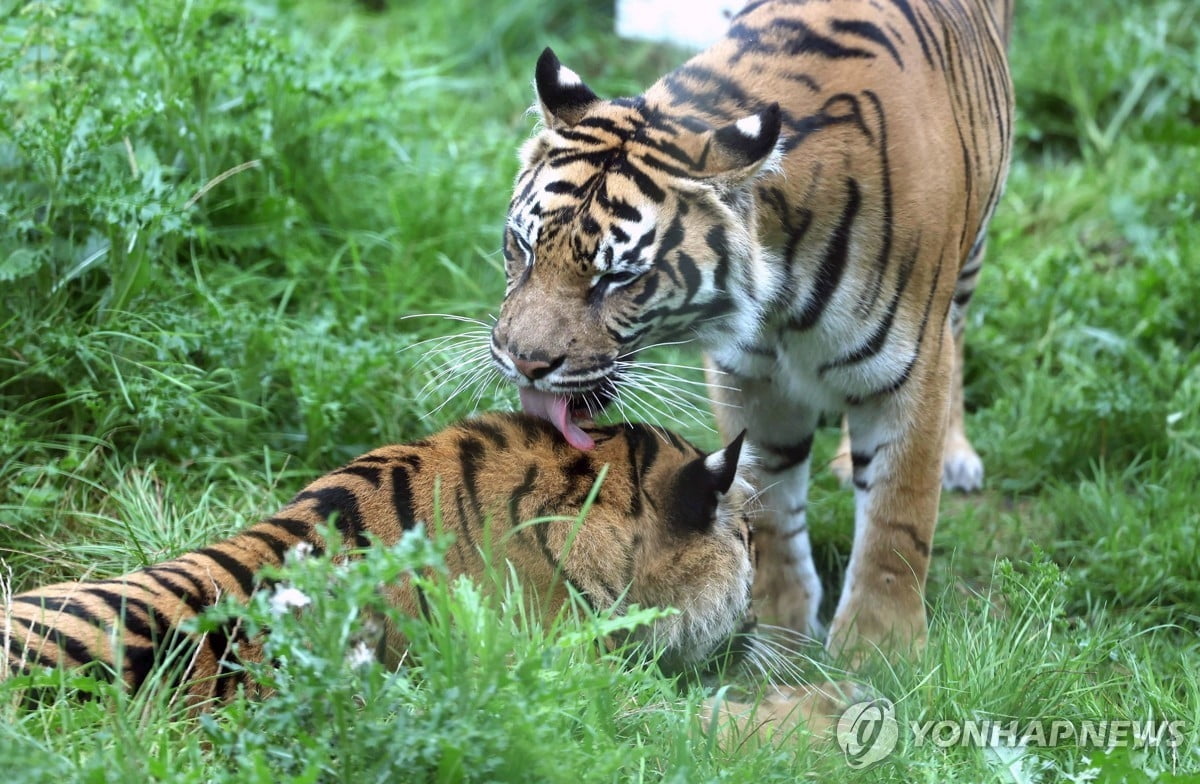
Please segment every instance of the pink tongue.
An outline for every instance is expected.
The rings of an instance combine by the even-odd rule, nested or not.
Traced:
[[[566,396],[555,395],[528,387],[522,387],[519,393],[522,407],[525,412],[547,420],[557,428],[571,446],[581,450],[591,449],[594,445],[594,440],[570,419],[569,400]]]

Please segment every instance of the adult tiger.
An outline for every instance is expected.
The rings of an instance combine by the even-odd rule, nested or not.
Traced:
[[[433,525],[437,508],[442,527],[456,536],[445,562],[451,575],[485,576],[484,552],[508,561],[547,619],[562,609],[570,584],[596,608],[623,611],[628,605],[676,607],[679,611],[638,632],[658,649],[668,669],[698,665],[736,638],[744,644],[755,623],[749,608],[753,565],[751,530],[743,506],[747,496],[735,483],[742,439],[708,456],[673,433],[635,424],[590,429],[596,448],[586,455],[564,447],[551,425],[519,413],[470,419],[421,441],[377,449],[314,481],[274,516],[222,542],[112,579],[63,583],[18,594],[0,606],[0,676],[33,666],[80,665],[99,660],[112,666],[132,688],[139,687],[164,660],[190,662],[184,677],[188,699],[195,703],[231,697],[245,678],[236,661],[259,661],[262,642],[233,630],[192,637],[177,628],[225,595],[243,599],[261,588],[255,574],[266,564],[280,564],[288,551],[304,543],[320,552],[326,545],[317,527],[335,518],[346,549],[369,547],[368,533],[387,546],[421,520]],[[388,586],[389,599],[414,617],[422,611],[423,595],[411,584]],[[403,654],[405,643],[392,628],[379,640],[390,664]],[[605,464],[609,467],[600,491],[578,531],[574,521]]]
[[[1011,150],[1012,98],[1005,49],[1009,2],[988,6],[981,0],[759,0],[735,15],[726,37],[632,99],[601,100],[547,48],[537,63],[535,85],[544,126],[525,146],[504,233],[507,291],[490,343],[494,362],[520,389],[525,409],[553,421],[570,443],[586,450],[590,441],[574,422],[584,407],[620,393],[622,368],[647,344],[694,338],[706,349],[723,432],[745,430],[763,458],[759,477],[767,510],[754,598],[761,615],[815,633],[821,588],[810,552],[806,504],[813,433],[822,411],[844,411],[852,447],[849,453],[856,503],[854,547],[829,637],[830,648],[919,645],[927,629],[923,595],[942,484],[970,489],[982,482],[982,465],[963,431],[961,375],[963,319],[981,267],[987,224],[1002,191]]]

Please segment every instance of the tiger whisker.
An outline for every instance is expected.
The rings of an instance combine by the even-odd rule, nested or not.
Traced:
[[[425,355],[421,360],[427,363],[431,363],[438,357],[446,357],[440,364],[431,369],[431,373],[440,373],[455,367],[462,367],[475,368],[475,364],[463,364],[468,360],[477,359],[481,357],[486,359],[489,355],[486,348],[465,346],[452,352],[444,349],[436,354],[430,353]]]
[[[625,379],[630,393],[637,392],[645,392],[648,396],[642,402],[645,407],[657,413],[666,421],[676,426],[682,426],[685,422],[677,415],[673,415],[670,410],[659,405],[658,401],[669,404],[674,403],[680,407],[679,413],[687,416],[691,421],[699,426],[710,429],[712,427],[694,412],[695,407],[675,394],[675,391],[651,379],[632,377]]]
[[[617,407],[621,418],[626,421],[638,421],[646,423],[658,436],[663,443],[668,443],[665,429],[650,423],[653,418],[647,416],[641,408],[633,402],[632,396],[627,396],[622,393],[615,379],[609,378],[608,382],[611,392],[612,401]]]
[[[646,345],[622,354],[621,358],[632,356],[647,350],[664,347],[685,345],[696,340],[696,338],[690,338],[685,340],[665,341]]]
[[[491,369],[485,364],[477,367],[461,378],[458,386],[435,407],[421,416],[427,419],[439,412],[452,400],[456,398],[465,390],[475,388]],[[455,377],[451,376],[434,387],[434,391],[439,390]]]
[[[640,378],[651,379],[659,382],[680,395],[686,396],[702,404],[711,404],[729,408],[741,408],[737,404],[719,400],[714,400],[707,395],[690,389],[678,387],[674,384],[687,381],[668,375],[655,375],[647,373],[627,375],[636,375]],[[733,388],[717,386],[715,388],[728,389],[734,391],[740,391]],[[704,385],[709,388],[714,388]]]
[[[655,393],[667,401],[679,406],[699,424],[706,424],[707,420],[701,421],[694,412],[698,410],[707,412],[703,405],[708,402],[707,397],[688,390],[680,390],[664,380],[652,376],[643,375],[631,377],[647,392]],[[695,404],[700,402],[701,406]]]
[[[820,643],[815,637],[791,628],[768,624],[759,624],[758,629],[767,631],[769,635],[778,635],[790,637],[795,639],[801,643],[811,645]],[[773,637],[767,637],[770,639],[776,639]]]
[[[774,674],[795,682],[804,682],[805,678],[803,673],[792,661],[773,646],[769,640],[761,638],[757,641],[761,644],[759,651],[765,661],[769,663]]]
[[[627,373],[639,373],[669,380],[673,383],[702,387],[709,389],[714,388],[737,392],[741,392],[740,388],[726,385],[714,384],[704,380],[687,379],[660,369],[667,367],[683,367],[666,365],[660,366],[643,363],[628,363],[616,361],[618,368]]]
[[[741,392],[738,388],[717,384],[710,384],[706,382],[682,378],[674,374],[662,370],[633,363],[621,368],[624,376],[648,379],[652,379],[664,383],[674,391],[692,398],[703,403],[717,405],[728,408],[738,408],[737,404],[714,399],[709,396],[693,390],[676,386],[681,384],[687,386],[699,386],[708,389],[721,389],[736,392]]]
[[[486,343],[490,336],[490,332],[486,330],[470,330],[465,332],[429,337],[400,348],[399,351],[405,351],[424,346],[444,344],[456,340],[476,342],[477,341]]]
[[[418,397],[422,399],[435,392],[440,391],[443,387],[457,379],[464,379],[464,374],[454,372],[450,369],[465,366],[471,368],[465,375],[465,379],[473,379],[477,374],[489,372],[490,364],[485,361],[487,356],[474,355],[461,355],[446,361],[433,371],[432,376],[418,393]]]
[[[496,320],[495,314],[487,314],[492,323],[490,324],[481,320],[459,314],[427,313],[420,313],[402,316],[400,320],[406,320],[420,318],[438,318],[473,324],[490,329]]]

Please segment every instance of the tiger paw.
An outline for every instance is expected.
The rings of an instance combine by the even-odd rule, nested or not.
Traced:
[[[767,686],[761,695],[739,699],[726,698],[723,694],[707,699],[701,709],[700,716],[705,732],[716,732],[721,741],[776,743],[793,740],[802,735],[815,739],[828,739],[842,714],[849,706],[870,698],[871,691],[862,685],[847,681],[830,681],[818,684]]]
[[[947,440],[943,462],[943,486],[946,490],[966,492],[975,492],[982,488],[984,472],[984,467],[981,459],[972,446],[965,438],[952,438]]]
[[[916,595],[897,592],[892,594],[857,595],[840,606],[832,622],[826,644],[826,649],[830,656],[852,671],[860,670],[871,658],[887,658],[894,656],[915,657],[924,649],[927,633],[927,621],[923,603],[918,598],[914,601],[902,601],[900,597]]]
[[[799,563],[790,551],[787,537],[771,527],[765,526],[756,530],[757,549],[759,556],[753,583],[752,601],[759,619],[764,623],[785,627],[812,637],[820,637],[823,631],[818,623],[817,614],[821,599],[821,583],[810,558]]]

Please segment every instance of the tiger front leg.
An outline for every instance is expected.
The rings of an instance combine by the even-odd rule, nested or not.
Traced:
[[[758,500],[754,521],[758,557],[753,588],[753,603],[760,621],[789,628],[815,638],[823,633],[817,617],[823,589],[813,560],[808,528],[807,501],[813,436],[818,419],[816,412],[798,407],[768,379],[747,378],[725,371],[717,372],[710,366],[709,379],[715,414],[724,438],[731,438],[744,428],[756,457],[754,475]]]
[[[942,456],[948,415],[954,344],[948,325],[941,334],[929,336],[906,384],[884,398],[849,407],[848,418],[851,436],[855,511],[854,543],[840,600],[831,627],[828,646],[831,653],[847,655],[853,665],[874,651],[914,652],[923,645],[927,628],[924,593],[942,486]]]

